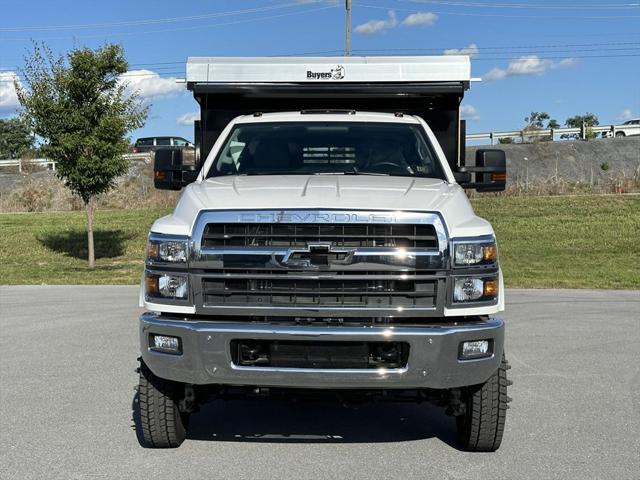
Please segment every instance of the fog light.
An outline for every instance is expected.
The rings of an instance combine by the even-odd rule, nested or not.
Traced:
[[[151,350],[164,352],[166,353],[181,354],[182,352],[181,343],[180,338],[171,336],[159,335],[154,334],[150,334],[149,343]]]
[[[475,341],[466,341],[461,343],[460,350],[459,359],[468,359],[488,357],[492,356],[492,340],[477,340]]]

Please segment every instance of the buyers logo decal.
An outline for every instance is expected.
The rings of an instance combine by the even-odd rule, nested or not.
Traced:
[[[345,76],[345,69],[343,65],[338,65],[327,72],[315,72],[307,69],[307,79],[318,80],[342,80]]]

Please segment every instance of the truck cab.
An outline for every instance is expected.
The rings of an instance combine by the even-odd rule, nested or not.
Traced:
[[[445,406],[447,414],[455,415],[462,445],[472,451],[495,451],[501,443],[507,406],[507,386],[503,320],[493,317],[504,309],[504,288],[495,234],[490,224],[474,214],[463,188],[494,192],[505,188],[505,154],[495,150],[478,150],[474,166],[464,162],[459,136],[464,129],[456,109],[469,82],[469,58],[416,57],[412,59],[195,59],[188,64],[188,84],[203,108],[195,133],[202,160],[184,163],[179,149],[156,152],[156,187],[183,190],[173,213],[156,221],[151,227],[139,302],[147,310],[140,317],[141,357],[139,395],[143,435],[150,447],[176,447],[186,438],[190,414],[210,398],[276,394],[291,396],[316,392],[391,398],[400,395]],[[238,109],[248,110],[230,119],[221,130],[211,126]],[[359,109],[378,104],[378,111]],[[326,77],[307,74],[329,72]]]

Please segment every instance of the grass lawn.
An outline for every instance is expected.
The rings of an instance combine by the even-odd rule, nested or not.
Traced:
[[[580,196],[576,197],[487,197],[473,199],[475,211],[494,225],[499,240],[500,256],[507,287],[556,288],[613,288],[640,289],[640,196]],[[57,213],[0,214],[0,284],[137,284],[141,276],[146,235],[152,220],[168,212],[160,210],[124,210],[120,211],[99,211],[95,214],[97,267],[91,272],[86,265],[85,212]]]
[[[24,213],[14,213],[0,214],[0,284],[135,284],[140,282],[147,235],[151,224],[157,218],[170,212],[159,210],[135,210],[103,211],[97,210],[94,221],[94,236],[96,256],[96,267],[92,272],[87,265],[87,253],[86,216],[84,212]]]

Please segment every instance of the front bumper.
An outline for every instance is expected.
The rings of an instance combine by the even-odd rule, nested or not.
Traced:
[[[184,383],[303,388],[403,389],[426,388],[450,388],[478,384],[486,381],[498,367],[502,356],[504,336],[504,323],[497,319],[480,320],[458,324],[415,326],[291,326],[267,324],[231,323],[171,319],[156,313],[146,312],[140,316],[140,334],[142,357],[147,366],[159,377]],[[403,368],[387,369],[314,369],[235,366],[231,360],[230,341],[238,339],[275,340],[313,340],[370,342],[399,341],[408,343],[410,348],[407,366]],[[460,342],[483,339],[493,339],[493,356],[472,360],[458,360]],[[149,350],[149,333],[180,337],[182,344],[182,355],[173,355]]]

